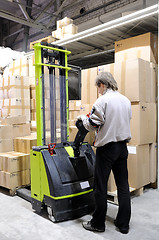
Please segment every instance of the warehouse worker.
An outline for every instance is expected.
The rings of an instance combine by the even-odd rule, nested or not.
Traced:
[[[131,104],[128,99],[117,91],[118,89],[117,84],[110,72],[102,72],[97,77],[95,83],[97,87],[98,91],[101,95],[96,101],[93,106],[91,114],[89,117],[82,115],[77,118],[82,120],[84,127],[89,131],[97,130],[97,132],[94,146],[97,147],[96,151],[95,180],[95,209],[91,221],[83,222],[83,227],[87,230],[99,232],[105,232],[105,221],[107,210],[107,182],[112,169],[117,187],[119,207],[115,222],[114,223],[121,233],[126,234],[129,230],[129,223],[131,215],[131,211],[130,196],[128,180],[127,160],[128,156],[127,143],[131,138],[130,128],[131,110]]]

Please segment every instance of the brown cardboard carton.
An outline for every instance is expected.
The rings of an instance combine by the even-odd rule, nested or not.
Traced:
[[[35,65],[34,67],[35,61],[35,55],[34,54],[28,57],[29,69],[29,74],[30,84],[33,84],[31,83],[35,84]]]
[[[30,135],[30,123],[25,123],[27,124],[17,124],[13,125],[13,135],[14,139],[16,137],[21,137]]]
[[[128,160],[128,175],[129,183],[130,187],[138,189],[150,183],[149,170],[149,145],[147,144],[143,145],[137,146],[128,146],[128,153],[129,151]]]
[[[93,105],[94,104],[82,104],[80,107],[80,115],[86,115],[90,113],[91,113],[91,112]]]
[[[1,171],[3,167],[3,162],[1,157],[0,159],[0,171]]]
[[[28,76],[29,74],[29,65],[28,60],[26,56],[24,56],[22,57],[17,59],[12,62],[9,68],[9,74],[12,76],[18,76],[16,75],[23,76]]]
[[[107,189],[110,193],[111,192],[118,190],[117,189],[115,182],[114,176],[112,170],[111,172],[108,180]]]
[[[30,154],[26,154],[18,152],[11,151],[13,152],[0,153],[0,158],[1,170],[7,172],[11,173],[20,171],[28,169],[30,169]]]
[[[158,43],[157,36],[156,36],[149,32],[149,33],[144,34],[129,38],[115,42],[115,62],[124,61],[128,59],[131,59],[140,58],[150,62],[157,63],[158,59]]]
[[[22,115],[20,115],[18,116],[10,117],[10,116],[3,118],[1,118],[1,124],[4,125],[11,125],[18,124],[22,124],[26,123],[26,116]]]
[[[30,109],[32,110],[36,110],[36,99],[30,99]]]
[[[28,98],[30,97],[29,88],[29,79],[28,77],[18,76],[10,76],[12,77],[8,77],[4,78],[3,87],[4,94],[4,98]]]
[[[155,143],[151,143],[153,144],[149,144],[149,163],[150,163],[149,167],[150,173],[149,172],[150,176],[150,182],[152,183],[156,182],[157,178],[157,144]]]
[[[150,95],[151,84],[150,86],[151,78],[150,63],[141,59],[133,59],[135,60],[126,61],[125,64],[125,96],[128,97],[131,102],[139,102],[137,101],[146,102],[150,102],[150,98],[151,94]]]
[[[1,175],[0,179],[2,179],[1,183],[0,184],[1,186],[9,189],[13,189],[17,187],[30,184],[30,170],[26,170],[17,172],[13,173],[10,173],[2,171],[0,171],[0,175]]]
[[[70,24],[66,26],[63,26],[62,29],[62,33],[65,34],[74,34],[78,33],[78,26],[74,24]]]
[[[102,72],[110,72],[113,76],[118,85],[118,90],[120,93],[125,95],[125,65],[126,65],[124,61],[119,61],[121,62],[114,63],[103,65],[98,67],[98,74]]]
[[[150,85],[150,102],[151,102],[155,103],[157,100],[157,87],[158,71],[158,66],[156,64],[152,63],[150,63],[150,75],[151,73],[150,83],[151,87]]]
[[[30,101],[29,97],[27,100],[27,98],[23,99],[12,98],[10,99],[4,99],[2,109],[3,109],[2,113],[2,117],[25,115],[26,117],[26,122],[29,122],[30,120]]]
[[[82,70],[81,77],[82,88],[81,89],[81,103],[84,104],[93,104],[96,100],[98,98],[98,94],[97,89],[95,85],[95,80],[97,76],[97,67],[93,67],[95,68],[86,69]]]
[[[11,125],[0,125],[0,140],[3,139],[13,139],[13,126]]]
[[[148,112],[148,122],[149,138],[149,142],[152,143],[157,141],[157,107],[156,103],[149,103],[147,104]]]
[[[30,150],[32,149],[32,146],[37,146],[37,137],[35,136],[29,135],[31,136],[22,137],[18,137],[14,139],[14,151],[19,152],[30,154]]]
[[[63,28],[61,27],[65,26],[69,25],[73,23],[73,19],[71,19],[67,17],[66,17],[62,19],[57,21],[57,29],[59,28]]]
[[[132,138],[130,142],[130,145],[138,145],[145,144],[149,143],[149,137],[148,120],[148,112],[147,103],[139,103],[131,106],[132,110],[132,118],[130,122],[131,132]]]
[[[80,110],[81,102],[81,100],[69,100],[69,111],[78,110]]]
[[[36,99],[36,90],[35,85],[30,85],[30,99]]]
[[[73,120],[78,118],[76,117],[80,115],[80,111],[79,110],[75,110],[73,111],[69,111],[69,120]]]
[[[132,138],[130,142],[130,145],[139,145],[151,143],[156,141],[156,129],[157,125],[156,120],[156,104],[154,103],[149,103],[139,102],[141,103],[133,104],[131,105],[132,111],[132,118],[130,122],[131,132]]]
[[[0,154],[2,152],[6,152],[13,151],[13,139],[0,139]]]
[[[3,171],[0,171],[0,186],[3,186],[4,185],[3,176]]]

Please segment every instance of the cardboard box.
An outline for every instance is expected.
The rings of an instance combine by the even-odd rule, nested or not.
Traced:
[[[78,26],[77,26],[74,24],[70,24],[66,26],[63,26],[62,29],[62,33],[65,34],[74,34],[78,33]]]
[[[36,99],[36,90],[35,85],[30,85],[30,99]]]
[[[158,41],[157,36],[149,32],[149,33],[144,34],[129,38],[115,42],[115,62],[124,61],[131,59],[140,58],[150,62],[157,63],[158,61]]]
[[[11,116],[5,117],[0,119],[1,120],[1,124],[4,125],[8,125],[21,124],[25,124],[26,122],[26,116],[22,115],[18,115],[20,116],[9,117]]]
[[[139,102],[141,103],[133,104],[132,105],[132,118],[130,122],[131,132],[132,138],[129,144],[132,145],[139,145],[146,144],[150,143],[155,142],[156,138],[156,104],[154,103],[145,103]]]
[[[124,62],[120,61],[122,62],[113,63],[99,66],[98,69],[98,74],[102,72],[110,72],[113,76],[115,80],[116,81],[118,86],[118,90],[120,93],[125,95],[125,62]]]
[[[29,92],[29,79],[28,77],[18,76],[8,76],[3,78],[3,83],[0,89],[3,89],[3,98],[28,98],[30,97]]]
[[[111,171],[108,181],[107,187],[107,191],[112,192],[116,191],[117,189],[114,177],[113,172]]]
[[[150,143],[156,142],[157,140],[157,107],[156,103],[149,103],[147,104],[148,110],[148,123],[149,135],[149,139]]]
[[[14,139],[14,151],[19,152],[30,154],[30,150],[32,149],[32,146],[37,146],[37,137],[35,136],[29,135],[31,136],[22,137],[18,137]]]
[[[0,178],[1,182],[0,185],[3,187],[10,189],[14,189],[14,188],[30,184],[30,170],[25,170],[23,171],[16,172],[14,173],[10,173],[2,171],[0,171]]]
[[[69,112],[69,120],[73,120],[78,118],[76,117],[80,115],[80,111],[78,110],[76,110],[72,111],[74,110],[70,111]]]
[[[14,139],[16,137],[21,137],[30,135],[30,123],[25,123],[27,124],[17,124],[13,125],[13,135]]]
[[[123,94],[127,97],[128,97],[131,102],[136,102],[140,101],[149,102],[155,102],[156,96],[155,92],[156,88],[156,64],[151,63],[142,59],[137,58],[139,59],[128,60],[100,66],[98,68],[98,74],[103,71],[111,73],[116,81],[118,85],[118,91],[122,94]]]
[[[36,110],[36,99],[30,99],[30,109],[32,110]]]
[[[81,100],[69,100],[69,111],[76,110],[80,110],[81,102]]]
[[[2,152],[6,152],[13,151],[13,139],[0,139],[0,154]]]
[[[2,109],[2,117],[15,116],[23,115],[26,116],[26,122],[29,122],[30,120],[30,98],[26,99],[22,99],[12,98],[10,99],[4,99]]]
[[[157,180],[157,143],[151,143],[153,144],[149,144],[149,163],[150,163],[149,167],[150,173],[149,171],[150,179],[150,183],[155,183]]]
[[[150,67],[150,63],[144,60],[140,59],[133,59],[135,60],[126,61],[125,64],[125,96],[128,97],[131,102],[139,102],[137,101],[144,102],[150,102],[150,98],[151,94],[150,95],[151,89],[150,91],[151,85],[150,86],[151,78],[151,74]]]
[[[34,54],[28,57],[29,69],[29,80],[31,85],[32,83],[32,81],[34,85],[35,83],[35,65],[34,67],[35,61],[35,55]]]
[[[62,19],[57,21],[57,29],[60,28],[64,27],[62,26],[66,26],[72,24],[73,24],[73,20],[67,17],[66,17]]]
[[[98,93],[97,88],[95,85],[95,80],[97,76],[97,67],[93,67],[95,68],[86,69],[82,70],[81,75],[81,81],[82,85],[81,92],[81,103],[84,104],[92,104],[96,101],[98,97]]]
[[[27,57],[24,56],[15,60],[13,60],[13,61],[9,67],[9,70],[10,76],[17,76],[15,75],[24,76],[29,76],[29,65]]]
[[[30,154],[26,154],[18,152],[17,152],[11,151],[13,152],[0,153],[0,165],[1,169],[0,170],[11,173],[20,171],[30,169]]]
[[[128,178],[130,187],[138,189],[150,183],[149,168],[149,146],[147,143],[146,145],[134,146],[128,146],[128,153],[129,151],[128,160]]]
[[[64,37],[62,30],[62,28],[58,28],[57,30],[53,31],[52,32],[52,37],[56,39],[63,39]]]
[[[150,64],[150,72],[151,76],[150,81],[150,102],[154,103],[157,102],[157,89],[158,73],[158,68],[157,64],[151,63]]]
[[[86,115],[90,113],[91,113],[91,112],[93,105],[94,104],[82,104],[80,107],[80,115]]]
[[[11,125],[0,125],[0,140],[5,139],[13,139],[13,126]]]

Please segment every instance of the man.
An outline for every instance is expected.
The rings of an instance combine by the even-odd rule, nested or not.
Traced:
[[[129,230],[129,223],[131,215],[131,211],[130,196],[128,180],[127,162],[128,152],[126,143],[131,139],[130,127],[131,111],[131,104],[128,99],[117,91],[118,89],[117,84],[111,73],[103,72],[97,76],[95,83],[101,96],[96,101],[93,106],[90,117],[82,115],[77,119],[81,119],[85,128],[89,131],[97,130],[97,132],[94,146],[97,147],[96,154],[95,177],[95,209],[91,221],[85,222],[83,223],[83,227],[87,230],[99,232],[105,232],[105,219],[107,211],[107,182],[112,169],[114,176],[117,187],[119,207],[115,222],[114,223],[121,233],[126,234]]]

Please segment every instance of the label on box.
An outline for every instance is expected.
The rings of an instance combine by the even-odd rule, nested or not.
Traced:
[[[76,101],[76,106],[80,106],[81,105],[81,101]]]
[[[89,182],[87,181],[83,182],[80,183],[82,189],[84,189],[90,187]]]
[[[129,154],[136,154],[136,147],[134,146],[127,146]]]

